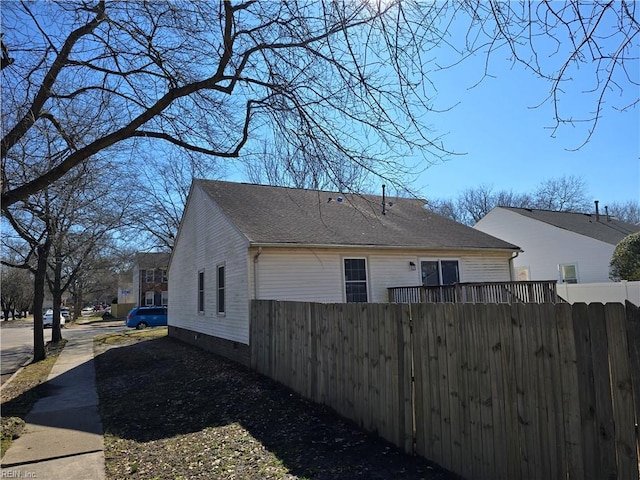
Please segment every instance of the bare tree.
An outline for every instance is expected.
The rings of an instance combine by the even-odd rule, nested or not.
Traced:
[[[129,168],[128,183],[124,188],[131,192],[131,205],[127,213],[122,234],[134,244],[138,250],[153,250],[170,251],[173,246],[193,178],[208,178],[219,174],[219,167],[213,159],[196,154],[182,154],[173,150],[161,149],[150,153],[144,153],[134,165]]]
[[[127,208],[129,194],[125,191],[120,193],[110,184],[85,174],[85,168],[77,168],[66,177],[67,182],[58,182],[31,196],[28,201],[21,201],[4,210],[3,215],[8,221],[15,235],[13,243],[2,242],[13,249],[16,255],[22,255],[13,265],[22,268],[28,268],[34,275],[33,301],[34,321],[34,356],[36,361],[45,358],[42,316],[46,285],[53,296],[52,342],[58,342],[62,337],[60,319],[62,296],[82,267],[82,263],[103,237],[120,224],[123,215]],[[36,145],[34,152],[42,148],[49,152],[52,144]],[[21,244],[15,241],[21,239]]]
[[[52,242],[52,238],[47,231],[42,229],[36,216],[28,215],[21,222],[11,212],[5,211],[3,216],[7,219],[12,228],[17,233],[17,238],[11,239],[3,235],[3,246],[11,251],[12,255],[2,258],[2,264],[9,267],[27,269],[33,274],[33,300],[32,304],[34,323],[33,333],[34,353],[34,361],[43,360],[46,356],[43,327],[43,309],[45,293],[45,282],[48,258]],[[16,243],[18,237],[25,242],[21,246]]]
[[[73,297],[74,313],[74,318],[78,318],[83,307],[88,303],[94,304],[103,302],[111,303],[114,297],[117,297],[118,283],[118,274],[128,267],[128,263],[117,250],[121,250],[108,238],[104,238],[98,243],[99,248],[95,248],[84,257],[82,263],[82,268],[78,269],[76,275],[70,280],[69,291]]]
[[[52,341],[56,342],[62,338],[59,326],[59,308],[62,303],[62,295],[69,290],[75,279],[85,267],[85,262],[96,248],[103,246],[107,237],[119,228],[129,205],[127,192],[118,193],[112,190],[112,185],[93,181],[87,177],[79,176],[74,183],[67,184],[67,197],[55,207],[50,209],[51,215],[47,220],[51,225],[50,230],[54,236],[47,274],[47,282],[53,298],[54,319],[53,326]]]
[[[626,202],[614,202],[608,205],[604,204],[610,215],[615,217],[622,221],[636,225],[640,225],[640,202],[637,201],[630,200]]]
[[[260,139],[280,145],[280,151],[292,154],[290,170],[322,172],[331,179],[343,171],[333,166],[342,164],[398,179],[406,172],[402,160],[408,154],[422,153],[427,164],[447,153],[439,137],[426,127],[433,89],[428,76],[430,57],[436,46],[457,43],[447,33],[453,22],[468,18],[468,32],[459,48],[460,58],[484,51],[490,60],[496,52],[506,51],[551,84],[550,99],[555,104],[557,123],[587,121],[596,126],[607,97],[628,86],[636,87],[634,75],[625,75],[637,66],[638,25],[635,2],[525,2],[318,1],[312,2],[205,1],[141,2],[81,2],[6,2],[3,6],[2,121],[6,128],[1,142],[3,210],[44,188],[87,159],[109,158],[124,162],[136,155],[130,152],[152,151],[158,141],[221,159],[247,158],[260,153]],[[560,96],[571,89],[570,80],[581,66],[594,78],[595,105],[586,119],[561,110]],[[11,173],[22,168],[31,144],[41,133],[43,124],[56,135],[53,166],[16,181]]]
[[[429,208],[442,215],[468,225],[473,225],[493,209],[498,206],[506,207],[529,208],[557,211],[580,212],[588,212],[592,210],[592,204],[589,199],[586,187],[586,183],[583,178],[571,175],[542,181],[532,193],[516,193],[512,191],[503,190],[495,191],[492,186],[486,185],[466,189],[453,199],[433,199],[428,202]],[[628,211],[631,219],[634,211],[634,202],[628,202],[623,208],[613,204],[611,215],[616,210],[623,212]],[[635,211],[637,212],[639,207],[636,202]]]
[[[9,320],[9,313],[14,320],[17,311],[19,315],[31,309],[33,298],[33,279],[28,270],[20,268],[14,268],[3,265],[0,268],[2,277],[1,282],[2,288],[0,293],[1,299],[1,307],[5,320]]]
[[[495,191],[491,185],[482,185],[474,188],[468,188],[463,191],[454,199],[436,199],[428,201],[428,208],[444,216],[468,225],[473,225],[483,217],[490,211],[497,206],[526,207],[531,207],[533,201],[531,196],[526,194],[520,194],[505,190]]]
[[[303,152],[294,151],[288,146],[275,141],[272,150],[265,145],[264,151],[253,160],[246,163],[246,171],[249,181],[254,183],[320,190],[354,191],[359,192],[367,190],[370,171],[357,164],[351,163],[343,155],[336,158],[325,155],[325,162],[321,164],[306,161],[306,157]]]
[[[164,141],[198,153],[235,159],[244,151],[251,155],[251,138],[267,133],[321,168],[340,156],[364,168],[390,172],[386,164],[414,147],[440,156],[443,148],[425,137],[417,115],[430,108],[421,95],[420,77],[411,70],[419,67],[420,47],[425,34],[415,35],[421,23],[438,12],[432,7],[417,3],[408,5],[367,2],[218,2],[98,2],[94,4],[46,3],[8,3],[4,11],[5,40],[16,61],[3,71],[5,84],[11,85],[3,103],[3,118],[8,128],[1,142],[3,163],[11,163],[13,150],[23,148],[37,135],[39,124],[52,125],[60,138],[54,167],[18,184],[9,175],[3,178],[2,204],[4,208],[54,182],[85,159],[113,154],[116,147],[137,150],[149,149],[153,141]],[[79,128],[90,118],[92,129]]]
[[[530,207],[535,208],[557,211],[582,212],[586,212],[592,210],[592,203],[589,198],[587,193],[585,180],[581,177],[571,175],[558,178],[543,180],[533,194],[534,199]]]

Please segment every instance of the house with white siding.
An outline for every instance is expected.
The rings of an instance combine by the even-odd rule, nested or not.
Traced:
[[[387,287],[449,284],[459,282],[509,281],[511,277],[511,260],[519,250],[517,246],[438,215],[424,207],[426,202],[414,199],[352,194],[217,181],[194,180],[170,260],[168,276],[171,299],[169,303],[169,334],[244,363],[249,361],[250,303],[252,299],[266,299],[333,303],[352,302],[388,302]]]
[[[517,280],[547,280],[556,279],[560,283],[586,283],[609,282],[610,260],[617,244],[626,236],[640,230],[640,226],[633,225],[606,215],[601,215],[596,204],[596,213],[575,213],[511,207],[497,207],[492,210],[473,227],[478,230],[519,245],[523,251],[513,261]]]

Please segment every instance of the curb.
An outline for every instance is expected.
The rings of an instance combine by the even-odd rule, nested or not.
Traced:
[[[11,376],[4,384],[0,385],[0,392],[8,385],[13,382],[17,375],[27,366],[33,362],[34,357],[30,355],[30,358],[21,365]]]

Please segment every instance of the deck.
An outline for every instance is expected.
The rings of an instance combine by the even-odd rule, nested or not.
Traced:
[[[388,288],[389,303],[506,303],[510,304],[517,303],[563,303],[564,299],[558,296],[556,289],[557,280],[547,281],[522,281],[500,282],[466,283],[459,283],[441,286],[412,286],[392,287]]]

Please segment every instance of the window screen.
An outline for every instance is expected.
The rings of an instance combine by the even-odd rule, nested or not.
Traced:
[[[344,259],[345,290],[346,292],[346,301],[350,303],[355,302],[368,302],[367,286],[366,259],[361,259]]]

